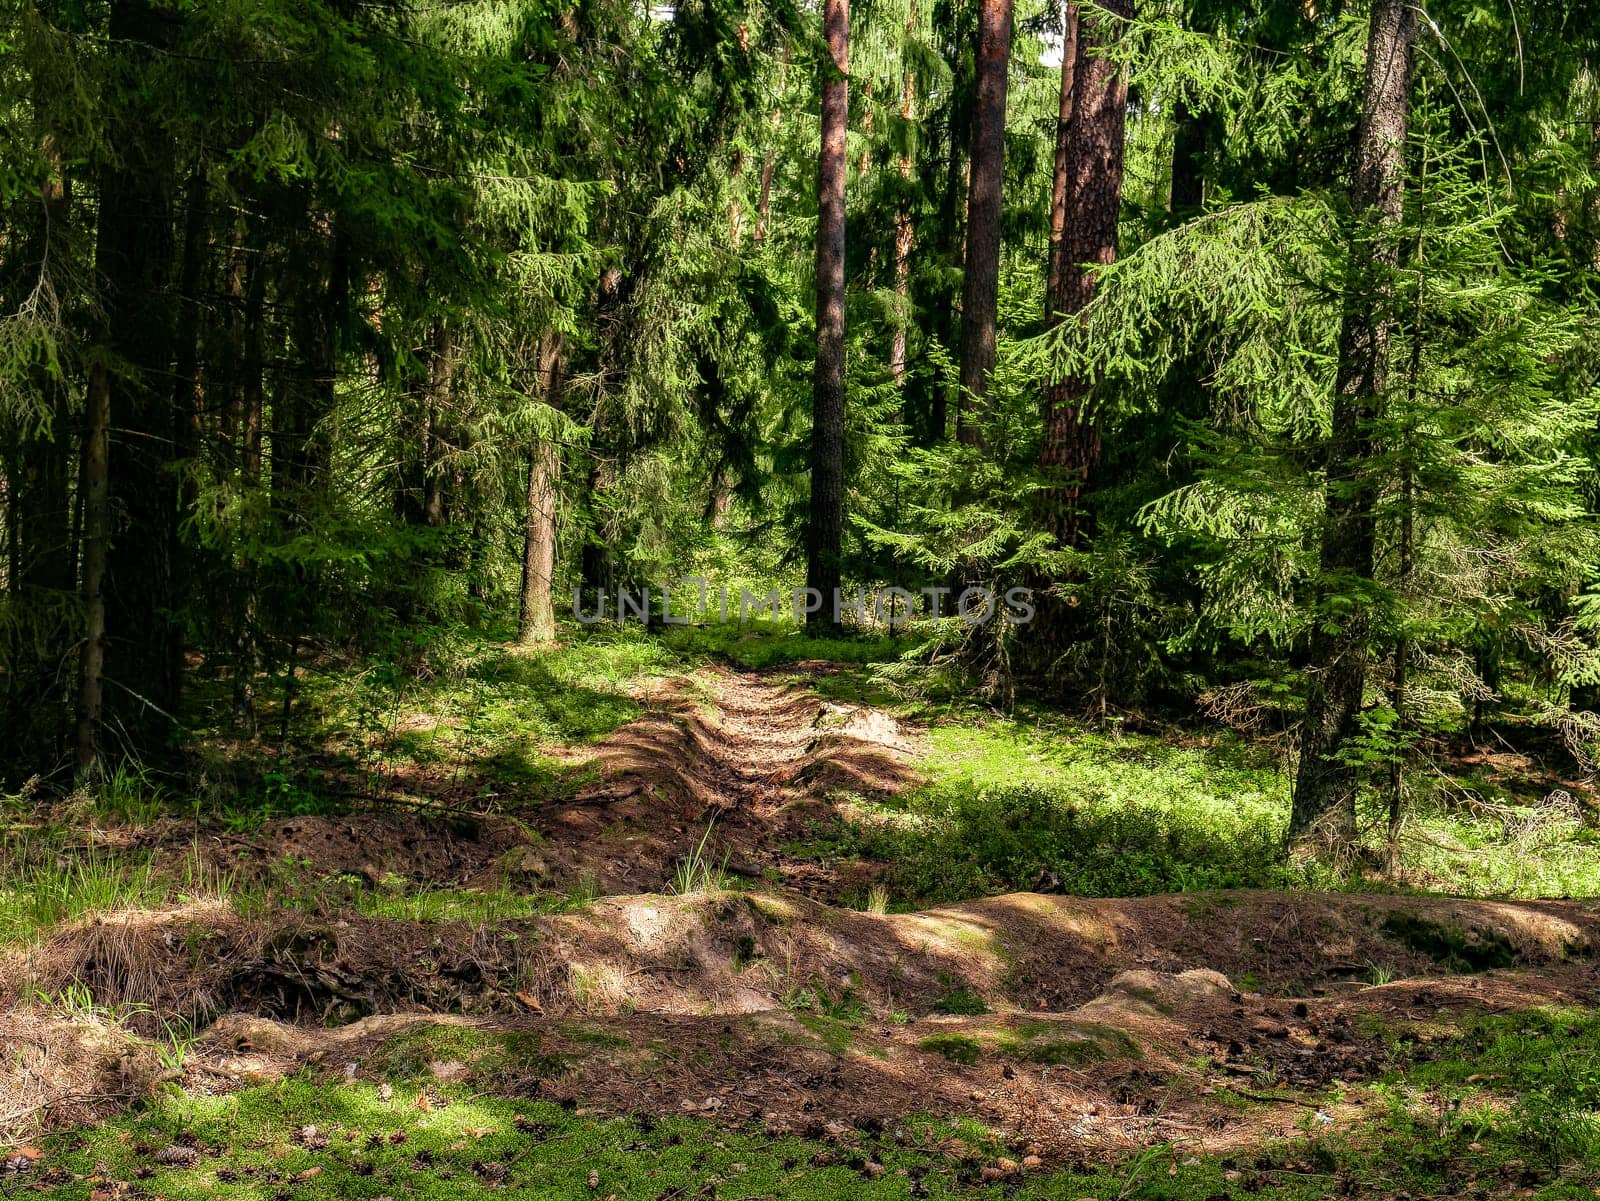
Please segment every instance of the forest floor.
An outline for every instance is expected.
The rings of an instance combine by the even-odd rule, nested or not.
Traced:
[[[631,640],[532,653],[481,646],[419,690],[366,667],[309,683],[351,702],[231,810],[207,802],[204,816],[134,780],[50,810],[20,800],[8,813],[12,865],[0,882],[0,1136],[0,1196],[297,1198],[514,1195],[570,1198],[993,1198],[1592,1197],[1600,1193],[1600,904],[1558,895],[1593,895],[1597,856],[1587,794],[1576,782],[1537,780],[1513,753],[1453,767],[1452,787],[1413,823],[1403,886],[1366,877],[1334,888],[1277,860],[1287,785],[1272,749],[1213,732],[1106,733],[1055,718],[908,699],[839,645],[758,637],[711,646]],[[209,746],[221,791],[248,751],[219,736]]]

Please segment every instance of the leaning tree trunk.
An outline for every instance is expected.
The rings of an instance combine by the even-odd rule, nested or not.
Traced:
[[[523,570],[520,595],[518,642],[526,646],[553,642],[556,635],[553,584],[556,553],[556,500],[560,469],[560,451],[553,438],[537,436],[530,451]],[[556,405],[560,389],[563,347],[560,337],[553,334],[542,341],[539,350],[539,385],[546,405]]]
[[[821,595],[822,604],[808,615],[808,626],[821,629],[833,623],[833,598],[840,584],[843,523],[843,452],[845,413],[845,227],[846,129],[848,94],[848,0],[824,0],[824,29],[831,60],[822,89],[816,258],[816,353],[813,382],[813,421],[810,452],[811,490],[807,545],[807,586]]]
[[[960,393],[958,413],[958,437],[963,443],[982,446],[983,438],[978,421],[995,361],[1004,166],[1004,144],[1012,18],[1012,0],[979,0],[979,24],[976,69],[976,99],[973,113],[960,342]]]
[[[1370,20],[1362,114],[1352,188],[1353,204],[1363,224],[1352,246],[1353,263],[1371,262],[1369,277],[1346,292],[1331,431],[1326,460],[1326,493],[1320,561],[1321,592],[1310,650],[1308,693],[1289,835],[1293,844],[1347,845],[1354,835],[1358,771],[1340,755],[1358,728],[1369,659],[1370,593],[1374,568],[1375,514],[1378,485],[1372,429],[1386,383],[1391,326],[1389,277],[1398,262],[1399,244],[1382,232],[1401,220],[1404,157],[1416,23],[1407,0],[1376,0]]]
[[[1129,1],[1080,15],[1075,4],[1069,6],[1058,129],[1046,319],[1051,327],[1081,312],[1095,294],[1096,277],[1087,267],[1116,261],[1123,176],[1127,86],[1125,74],[1103,53],[1120,35],[1123,23],[1134,15]],[[1095,381],[1071,375],[1046,385],[1040,465],[1051,482],[1044,495],[1046,527],[1063,547],[1079,544],[1086,529],[1080,502],[1101,456],[1100,432],[1085,417],[1080,406]]]

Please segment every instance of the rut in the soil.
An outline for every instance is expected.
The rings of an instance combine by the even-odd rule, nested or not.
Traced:
[[[667,684],[644,717],[622,728],[597,749],[598,780],[570,802],[539,815],[535,823],[546,844],[528,861],[536,871],[567,882],[586,875],[605,893],[660,891],[709,830],[706,855],[734,875],[766,879],[803,894],[831,899],[858,881],[859,868],[785,853],[785,847],[838,820],[836,797],[854,794],[882,794],[900,790],[913,780],[911,742],[893,717],[867,706],[829,703],[800,683],[717,669]]]

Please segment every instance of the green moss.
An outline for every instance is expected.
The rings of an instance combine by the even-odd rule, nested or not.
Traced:
[[[793,1015],[797,1023],[813,1035],[833,1054],[842,1055],[850,1050],[854,1040],[851,1023],[817,1013],[797,1012]]]
[[[572,1042],[587,1046],[606,1049],[622,1049],[630,1046],[629,1040],[625,1037],[596,1025],[576,1022],[568,1022],[559,1026],[558,1030],[562,1037]]]
[[[509,1075],[544,1077],[560,1076],[570,1069],[569,1058],[544,1052],[539,1035],[514,1031],[489,1031],[457,1024],[428,1024],[388,1039],[370,1058],[370,1070],[397,1081],[414,1082],[434,1077],[438,1065],[456,1064],[469,1077],[493,1082]]]
[[[1143,1056],[1141,1048],[1125,1030],[1096,1023],[1076,1023],[1069,1025],[1054,1023],[1029,1023],[1002,1037],[999,1043],[1000,1050],[1010,1058],[1041,1064],[1082,1064],[1112,1059],[1135,1059]]]
[[[919,1047],[924,1051],[937,1054],[953,1062],[970,1066],[978,1063],[982,1055],[982,1044],[976,1039],[969,1036],[951,1033],[933,1035],[920,1040]]]

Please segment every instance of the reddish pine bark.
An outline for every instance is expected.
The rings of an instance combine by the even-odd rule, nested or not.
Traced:
[[[1123,5],[1104,5],[1109,11],[1078,13],[1072,4],[1068,19],[1068,54],[1064,54],[1053,203],[1047,320],[1051,326],[1079,313],[1092,299],[1097,281],[1088,267],[1115,262],[1122,190],[1128,81],[1114,63],[1101,52],[1120,35],[1122,19],[1134,16],[1131,0]],[[1100,433],[1083,416],[1081,405],[1094,380],[1070,376],[1046,386],[1040,465],[1055,482],[1046,492],[1046,526],[1063,546],[1078,545],[1086,531],[1081,502],[1101,453]]]
[[[980,0],[976,77],[976,96],[973,114],[960,339],[960,397],[958,411],[958,438],[969,446],[984,444],[978,420],[995,360],[1004,165],[1004,142],[1012,19],[1012,0]]]
[[[849,0],[824,0],[824,28],[831,60],[822,89],[816,260],[816,353],[813,383],[813,422],[810,453],[811,482],[810,513],[807,537],[807,586],[822,596],[822,606],[807,616],[809,627],[822,628],[832,624],[832,601],[839,584],[843,517],[843,447],[845,412],[845,205]]]

